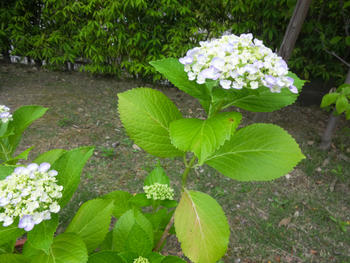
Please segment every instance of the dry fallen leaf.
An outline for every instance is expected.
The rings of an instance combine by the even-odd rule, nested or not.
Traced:
[[[279,222],[278,226],[280,227],[283,226],[288,226],[291,220],[291,217],[288,217],[283,219]]]
[[[312,249],[310,249],[310,253],[314,255],[317,255],[317,251]]]
[[[134,144],[133,143],[132,148],[135,150],[140,151],[141,149],[138,145]]]

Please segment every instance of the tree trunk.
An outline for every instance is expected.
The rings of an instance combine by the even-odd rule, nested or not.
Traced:
[[[281,45],[279,49],[278,54],[287,62],[289,59],[291,55],[295,45],[296,41],[301,30],[303,24],[308,12],[312,0],[298,0],[286,31]]]
[[[333,136],[339,119],[339,116],[335,116],[334,113],[336,111],[333,111],[330,116],[328,121],[327,126],[322,137],[321,143],[320,145],[320,149],[324,150],[328,150],[330,148],[332,141]],[[350,70],[349,68],[345,82],[346,84],[350,84]]]
[[[278,53],[279,57],[280,56],[287,62],[291,55],[305,19],[312,0],[298,0],[298,1],[294,9],[293,14],[291,18],[286,31],[280,47]],[[253,122],[263,122],[268,118],[268,114],[259,112],[253,116]]]

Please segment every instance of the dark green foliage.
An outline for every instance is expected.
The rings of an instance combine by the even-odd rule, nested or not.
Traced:
[[[236,34],[250,32],[274,50],[279,47],[297,0],[264,1],[254,0],[247,1],[237,0],[190,0],[158,0],[152,1],[140,0],[10,0],[0,4],[0,50],[5,58],[12,44],[14,54],[34,59],[39,66],[43,60],[47,67],[63,70],[68,68],[68,63],[77,63],[81,65],[80,70],[98,74],[119,75],[124,72],[128,76],[157,80],[161,77],[148,62],[166,57],[180,57],[189,49],[197,45],[202,40],[219,36],[228,30]],[[302,74],[301,78],[335,78],[342,82],[346,70],[337,59],[325,52],[324,48],[335,52],[347,60],[349,56],[350,37],[346,37],[344,19],[349,18],[350,1],[321,0],[313,1],[290,62],[291,70]]]

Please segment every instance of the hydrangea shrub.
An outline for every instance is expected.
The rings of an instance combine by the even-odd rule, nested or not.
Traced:
[[[276,179],[290,172],[304,156],[295,140],[284,129],[272,124],[254,124],[238,129],[242,116],[239,111],[222,111],[232,106],[255,112],[271,112],[292,104],[296,99],[304,83],[293,73],[289,71],[286,62],[250,34],[237,35],[226,35],[220,38],[201,42],[199,46],[188,51],[185,56],[179,59],[171,58],[150,62],[156,70],[163,74],[169,81],[181,90],[198,99],[207,114],[207,119],[184,118],[173,102],[159,91],[148,88],[137,88],[118,94],[118,108],[121,120],[127,133],[133,141],[147,152],[158,157],[183,157],[185,169],[182,175],[182,188],[180,201],[176,208],[173,219],[176,233],[184,254],[194,263],[216,263],[226,252],[229,240],[229,226],[223,210],[216,200],[204,193],[188,189],[187,180],[190,170],[204,164],[211,166],[225,176],[241,181],[266,181]],[[160,198],[153,194],[157,188],[152,184],[147,184],[145,188],[146,197]],[[157,189],[167,189],[168,182],[159,182]]]

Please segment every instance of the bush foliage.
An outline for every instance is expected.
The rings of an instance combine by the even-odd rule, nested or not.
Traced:
[[[107,0],[11,0],[0,3],[0,50],[5,58],[12,46],[12,54],[26,57],[35,60],[40,66],[43,60],[46,66],[55,69],[66,69],[69,63],[81,63],[80,69],[92,73],[118,75],[122,73],[135,77],[159,79],[161,77],[148,62],[166,57],[180,57],[189,49],[197,45],[199,41],[219,36],[227,30],[235,34],[250,32],[265,42],[267,46],[277,50],[280,44],[297,0],[264,1],[254,0],[247,1],[237,0],[193,0],[189,1],[181,0],[125,0],[121,1]],[[349,58],[350,39],[343,27],[348,26],[345,20],[349,17],[350,1],[322,0],[313,2],[292,56],[289,63],[292,69],[306,79],[313,78],[336,78],[341,82],[346,70],[336,58],[324,51],[324,47],[335,52],[345,59]]]

